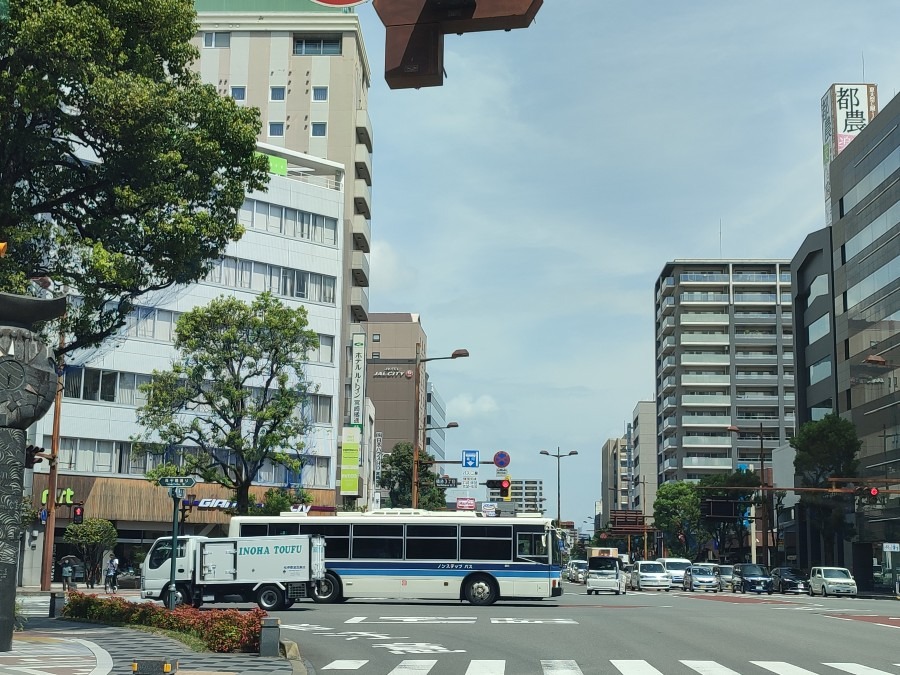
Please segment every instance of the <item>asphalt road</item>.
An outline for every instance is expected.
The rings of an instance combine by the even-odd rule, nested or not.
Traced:
[[[294,640],[319,674],[344,673],[363,675],[585,675],[603,674],[650,675],[742,675],[763,674],[796,675],[850,673],[854,675],[900,675],[900,604],[895,601],[774,595],[738,595],[730,593],[630,592],[623,596],[586,594],[584,586],[566,583],[563,597],[539,602],[499,602],[487,608],[452,602],[351,601],[333,605],[321,605],[303,601],[279,614],[286,639]]]

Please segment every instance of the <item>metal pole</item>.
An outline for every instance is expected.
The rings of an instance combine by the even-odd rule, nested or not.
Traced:
[[[557,527],[561,529],[561,483],[560,476],[561,452],[559,445],[558,447],[558,451],[556,455],[557,461]]]
[[[762,495],[763,499],[762,510],[762,523],[763,544],[764,562],[767,567],[771,566],[769,546],[768,511],[768,492],[764,490]],[[762,487],[766,487],[765,460],[763,429],[763,425],[761,421],[759,427],[760,449],[760,461],[761,483]]]
[[[420,382],[420,368],[421,352],[420,343],[416,342],[416,348],[414,378],[415,413],[414,424],[414,433],[412,471],[411,504],[413,509],[418,508],[418,481],[419,459],[419,431],[421,410],[420,409],[420,396],[419,392]]]
[[[178,488],[169,488],[170,495],[173,500],[172,534],[171,551],[170,580],[168,599],[168,609],[173,610],[176,605],[176,597],[177,593],[175,585],[177,548],[178,538]]]
[[[55,528],[58,475],[57,464],[59,453],[61,407],[63,396],[64,382],[63,378],[64,362],[64,356],[61,355],[57,363],[57,390],[54,405],[54,413],[52,425],[51,448],[51,457],[49,461],[47,511],[42,554],[42,562],[40,587],[42,591],[50,591],[53,572],[53,553],[55,546]],[[59,341],[60,353],[65,345],[64,333],[60,332]]]

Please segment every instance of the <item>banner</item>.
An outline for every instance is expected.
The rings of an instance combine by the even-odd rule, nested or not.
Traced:
[[[360,459],[360,444],[361,436],[360,429],[356,427],[344,427],[342,434],[341,465],[340,470],[340,495],[359,495]]]

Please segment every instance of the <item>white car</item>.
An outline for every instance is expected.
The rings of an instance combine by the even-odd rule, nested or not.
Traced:
[[[602,556],[594,556],[589,559],[588,563],[586,583],[588,595],[606,591],[613,592],[617,595],[626,594],[626,575],[618,558]]]
[[[653,561],[638,561],[634,566],[631,577],[631,586],[633,590],[641,591],[647,589],[652,589],[669,591],[671,586],[671,577],[666,571],[661,563]]]
[[[831,595],[846,595],[854,597],[858,594],[857,585],[851,573],[847,568],[837,567],[814,567],[810,569],[809,590],[810,595],[820,594],[824,597]]]
[[[587,561],[585,560],[571,559],[567,564],[564,577],[569,581],[574,582],[578,581],[578,575],[579,565],[586,569]]]
[[[692,565],[691,561],[685,558],[659,558],[655,561],[662,564],[671,578],[671,586],[678,588],[682,587],[685,570]]]

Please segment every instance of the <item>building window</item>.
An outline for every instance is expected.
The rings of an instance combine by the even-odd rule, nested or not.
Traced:
[[[311,124],[311,135],[314,137],[326,137],[327,124],[324,122],[315,122]]]
[[[809,382],[810,386],[817,383],[830,376],[832,371],[830,357],[827,357],[809,366]]]
[[[328,100],[328,87],[313,87],[312,92],[313,96],[312,100],[318,102],[323,102]]]
[[[310,36],[295,36],[294,41],[294,55],[305,55],[328,56],[341,54],[341,37],[338,35],[325,36],[321,35],[312,35]]]
[[[271,86],[270,89],[270,101],[284,101],[286,96],[286,88],[283,86]]]
[[[380,352],[372,352],[372,359],[381,359]]]
[[[206,32],[204,35],[204,48],[226,48],[230,47],[230,32]]]
[[[268,137],[284,137],[284,122],[269,122],[269,130]]]
[[[232,86],[231,89],[231,96],[233,100],[237,101],[242,102],[246,100],[246,86]]]
[[[808,334],[808,344],[812,344],[821,338],[827,335],[830,331],[830,326],[829,315],[823,315],[823,316],[811,323],[807,328]]]
[[[376,333],[372,335],[372,341],[375,342],[380,342],[381,340],[381,335]]]

